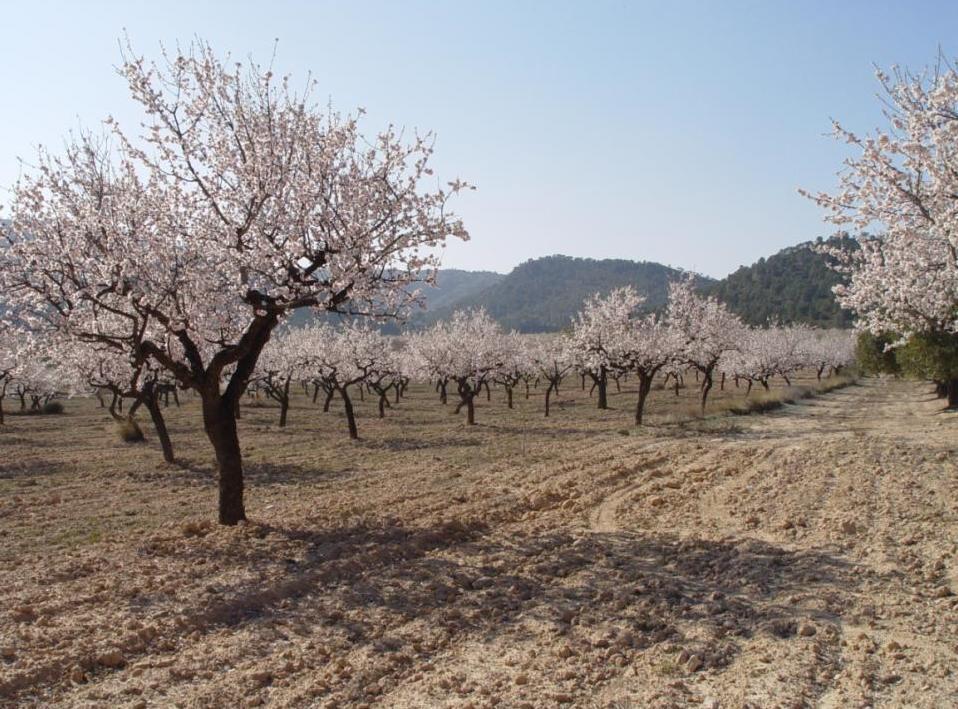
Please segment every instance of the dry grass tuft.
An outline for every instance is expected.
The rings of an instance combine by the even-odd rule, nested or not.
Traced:
[[[118,423],[117,428],[117,434],[123,442],[130,443],[144,442],[145,438],[142,430],[137,423],[133,420],[128,419]]]

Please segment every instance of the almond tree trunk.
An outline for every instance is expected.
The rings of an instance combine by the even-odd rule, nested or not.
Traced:
[[[287,423],[287,419],[290,402],[289,392],[291,379],[287,379],[281,392],[280,397],[280,414],[279,427],[285,427]]]
[[[359,439],[358,432],[353,406],[346,387],[340,387],[338,390],[343,402],[349,430],[349,437],[354,440]]]
[[[645,404],[652,385],[652,376],[639,371],[639,387],[638,398],[635,415],[635,425],[642,425]]]
[[[202,410],[206,434],[214,449],[218,468],[218,515],[220,524],[233,525],[245,520],[243,467],[237,429],[236,403],[218,393],[205,392],[202,398]]]
[[[712,387],[713,383],[711,370],[704,372],[702,387],[701,408],[702,415],[704,415],[707,401],[708,394]]]
[[[160,442],[165,462],[170,463],[175,462],[172,444],[158,400],[154,391],[150,389],[145,393],[144,400],[144,404],[149,412],[158,438]]]
[[[607,390],[608,376],[606,370],[602,368],[596,382],[598,389],[598,401],[597,408],[603,410],[608,408],[607,397]]]
[[[949,379],[947,386],[947,392],[948,408],[953,409],[958,407],[958,379]]]

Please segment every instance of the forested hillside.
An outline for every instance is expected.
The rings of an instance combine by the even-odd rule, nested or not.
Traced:
[[[614,259],[601,260],[554,255],[525,261],[506,275],[493,272],[444,269],[439,272],[436,287],[421,286],[426,309],[414,309],[407,324],[386,323],[381,327],[385,333],[396,334],[403,329],[419,329],[450,316],[457,309],[483,307],[506,328],[527,332],[557,331],[567,327],[587,296],[597,292],[605,294],[614,288],[630,285],[646,298],[644,308],[657,310],[665,304],[669,282],[683,277],[684,271],[657,263]],[[852,315],[839,308],[830,289],[842,278],[827,267],[825,257],[811,249],[812,242],[805,242],[741,268],[719,281],[700,275],[695,276],[702,291],[717,297],[750,324],[762,325],[774,320],[782,323],[803,322],[823,327],[850,327]],[[299,310],[290,321],[294,327],[309,321],[316,316]],[[841,242],[850,249],[855,247],[851,239]]]
[[[650,310],[662,306],[666,300],[669,282],[683,276],[681,271],[661,264],[617,259],[599,260],[556,255],[527,261],[521,264],[495,284],[474,295],[444,307],[430,310],[428,320],[442,319],[458,308],[482,306],[506,328],[529,332],[555,331],[567,327],[587,296],[597,292],[606,293],[613,288],[630,285],[647,298],[646,305]],[[703,283],[712,282],[700,276]]]
[[[825,257],[811,249],[812,241],[782,250],[769,258],[761,258],[750,266],[744,266],[720,281],[709,286],[706,290],[720,299],[750,324],[761,325],[772,319],[785,323],[804,322],[824,327],[850,327],[853,318],[850,312],[839,309],[831,288],[841,282],[841,276],[827,267]],[[854,248],[855,242],[849,238],[841,242],[846,248]]]

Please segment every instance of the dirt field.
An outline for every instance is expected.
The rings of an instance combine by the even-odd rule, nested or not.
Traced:
[[[95,401],[70,401],[61,417],[11,417],[0,433],[0,705],[144,706],[652,707],[958,706],[958,489],[955,449],[958,420],[915,383],[872,380],[763,415],[685,420],[691,393],[652,392],[650,426],[637,431],[630,426],[634,391],[611,395],[612,410],[599,412],[571,380],[548,421],[541,419],[539,393],[508,411],[500,391],[477,411],[479,426],[468,428],[421,387],[380,422],[369,399],[360,406],[360,442],[349,442],[341,413],[323,414],[304,398],[297,401],[287,429],[275,428],[276,409],[247,407],[241,433],[248,464],[247,524],[232,529],[213,526],[215,495],[210,447],[200,435],[195,401],[168,411],[179,466],[164,466],[150,430],[148,444],[121,444]]]

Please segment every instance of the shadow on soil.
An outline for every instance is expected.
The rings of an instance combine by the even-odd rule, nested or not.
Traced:
[[[824,601],[823,607],[841,609],[841,597],[865,583],[864,571],[825,551],[796,552],[755,540],[738,541],[682,540],[665,535],[597,534],[576,538],[564,533],[533,535],[521,532],[493,538],[484,523],[452,522],[418,529],[395,524],[326,529],[299,529],[251,524],[239,531],[228,546],[206,545],[202,536],[189,544],[143,550],[145,554],[175,557],[193,568],[228,565],[232,576],[260,579],[211,588],[206,602],[187,610],[179,626],[183,635],[252,623],[295,625],[300,634],[340,643],[339,651],[400,649],[424,659],[446,645],[465,641],[488,642],[500,636],[522,635],[529,621],[560,637],[578,653],[607,653],[611,643],[629,657],[663,642],[676,642],[702,658],[704,668],[720,669],[736,659],[740,640],[758,634],[784,639],[797,635],[801,621],[809,618],[825,625],[835,622],[836,614],[795,606],[796,596]],[[367,679],[358,672],[341,691],[358,698]],[[423,647],[416,640],[425,626],[438,640]],[[695,638],[684,638],[680,626],[696,624]],[[405,629],[412,620],[418,630]],[[394,681],[402,682],[399,668]]]

